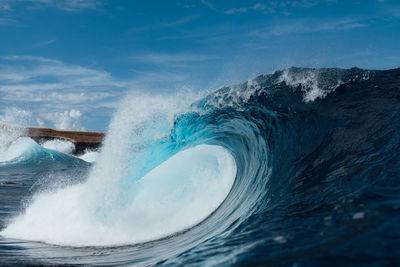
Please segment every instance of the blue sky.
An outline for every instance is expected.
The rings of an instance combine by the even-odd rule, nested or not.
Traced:
[[[105,130],[119,100],[129,91],[142,90],[154,93],[165,93],[186,88],[197,90],[211,90],[223,85],[244,81],[257,75],[292,66],[323,67],[358,67],[374,69],[386,69],[400,66],[400,1],[390,0],[340,0],[226,1],[206,0],[152,1],[104,0],[0,0],[0,121],[72,129]]]

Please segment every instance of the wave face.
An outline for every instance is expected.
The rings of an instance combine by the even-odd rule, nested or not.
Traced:
[[[103,148],[85,181],[59,189],[35,194],[25,211],[3,227],[1,234],[4,238],[39,241],[61,246],[57,247],[40,243],[19,242],[9,245],[24,247],[24,258],[39,258],[37,262],[71,264],[205,264],[209,265],[232,264],[328,264],[359,263],[394,264],[399,263],[400,182],[398,178],[400,153],[400,69],[384,71],[292,68],[267,75],[263,75],[239,85],[222,88],[187,107],[180,96],[169,98],[148,97],[137,95],[126,100],[112,122]]]

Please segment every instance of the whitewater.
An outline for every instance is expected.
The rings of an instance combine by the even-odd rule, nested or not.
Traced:
[[[111,122],[102,147],[79,156],[72,155],[74,144],[68,141],[54,140],[38,144],[15,127],[2,126],[0,139],[0,262],[17,264],[181,265],[225,265],[229,264],[306,265],[374,262],[388,265],[400,263],[400,256],[397,249],[400,235],[397,225],[400,221],[400,183],[398,176],[400,165],[400,69],[381,71],[357,69],[324,69],[291,68],[254,78],[241,84],[223,87],[205,96],[190,92],[156,96],[134,91],[122,101]]]

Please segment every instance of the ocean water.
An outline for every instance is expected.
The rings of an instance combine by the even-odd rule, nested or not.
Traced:
[[[342,265],[400,265],[400,69],[377,71],[357,69],[317,69],[292,68],[257,77],[240,85],[224,87],[193,103],[191,96],[179,94],[168,98],[136,94],[124,100],[111,122],[103,147],[97,152],[90,151],[81,157],[70,156],[73,144],[60,141],[38,144],[12,128],[3,127],[0,136],[0,261],[1,265],[182,265],[281,265],[285,266]]]

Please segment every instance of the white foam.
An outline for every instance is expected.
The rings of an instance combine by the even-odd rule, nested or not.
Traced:
[[[147,164],[148,159],[144,155],[148,150],[151,144],[163,139],[168,133],[177,113],[186,109],[197,95],[187,92],[180,94],[164,96],[156,95],[151,95],[141,92],[134,92],[122,102],[111,123],[107,134],[103,144],[102,150],[90,175],[90,179],[96,186],[108,188],[118,180],[126,177],[131,170],[140,168]],[[133,180],[141,177],[132,177]]]
[[[304,70],[301,72],[295,72],[290,69],[285,69],[279,78],[279,82],[285,82],[289,86],[296,87],[300,86],[304,94],[303,98],[306,103],[312,102],[319,98],[323,98],[333,91],[342,84],[342,80],[337,80],[336,84],[329,86],[322,86],[319,81],[319,74],[320,76],[319,70],[312,69]]]
[[[22,146],[19,144],[15,146],[11,147],[15,141],[19,138],[24,135],[25,132],[23,128],[18,126],[7,124],[1,124],[0,122],[0,162],[7,161],[8,161],[18,156],[18,153],[22,153],[18,147]]]
[[[358,220],[363,219],[365,217],[365,213],[363,212],[358,212],[353,215],[353,219]]]
[[[88,150],[90,151],[85,151],[85,153],[83,155],[79,156],[79,158],[87,162],[93,163],[97,161],[97,159],[99,156],[99,152],[97,151],[92,151]]]
[[[232,107],[240,110],[244,104],[248,103],[251,97],[258,92],[261,88],[260,84],[254,79],[250,79],[245,83],[243,84],[230,86],[216,91],[213,95],[213,97],[207,99],[206,105],[215,107],[216,108],[220,108]]]
[[[222,147],[207,145],[201,145],[186,150],[175,155],[140,179],[135,184],[135,189],[127,194],[125,198],[109,199],[110,194],[97,194],[96,188],[92,188],[91,184],[87,183],[69,187],[53,193],[44,193],[36,196],[32,204],[23,215],[16,218],[1,234],[7,237],[20,239],[35,240],[61,245],[82,246],[100,246],[130,244],[157,239],[191,227],[202,221],[208,216],[221,204],[228,194],[234,181],[236,173],[236,165],[232,156]]]
[[[13,160],[22,156],[23,156],[24,153],[28,151],[32,151],[37,145],[37,143],[31,139],[27,137],[21,137],[11,143],[11,144],[6,150],[1,153],[0,154],[0,162],[5,162]]]
[[[71,154],[73,153],[75,149],[75,145],[72,142],[64,140],[56,139],[52,140],[50,140],[45,142],[41,144],[44,148],[54,150],[63,153],[67,154]]]

